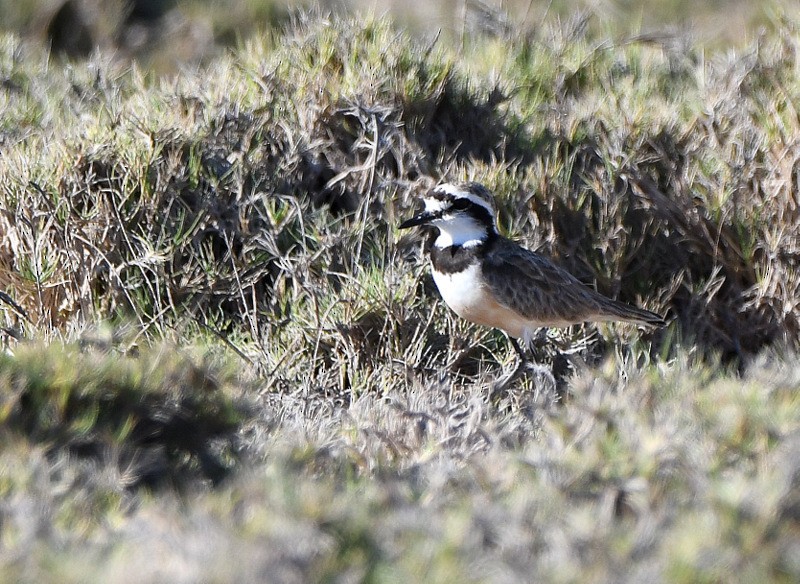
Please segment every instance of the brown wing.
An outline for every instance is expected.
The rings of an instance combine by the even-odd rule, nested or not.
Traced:
[[[640,323],[663,324],[663,319],[657,314],[630,306],[605,297],[586,286],[569,273],[545,257],[520,247],[512,242],[501,238],[496,241],[492,249],[487,251],[483,265],[483,275],[490,290],[500,303],[528,319],[546,326],[561,326],[588,321],[620,320]]]

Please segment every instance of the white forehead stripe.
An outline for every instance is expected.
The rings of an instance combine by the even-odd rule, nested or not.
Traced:
[[[456,197],[460,197],[464,196],[464,191],[461,190],[457,185],[449,183],[445,183],[435,187],[433,191],[444,193]]]
[[[425,211],[431,213],[435,213],[443,210],[449,206],[449,202],[430,197],[426,197],[422,200],[425,206]]]
[[[446,183],[435,187],[434,191],[447,194],[457,198],[465,198],[477,205],[481,206],[487,210],[493,218],[495,216],[495,212],[490,202],[471,192],[460,188],[456,185],[450,183]],[[427,208],[427,200],[426,203],[426,210],[434,210]],[[439,210],[443,207],[440,207],[436,210]]]
[[[476,204],[485,208],[489,213],[494,218],[495,212],[490,203],[478,196],[472,193],[466,192],[466,198]]]

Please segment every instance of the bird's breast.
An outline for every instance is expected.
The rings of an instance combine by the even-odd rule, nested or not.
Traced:
[[[461,271],[445,272],[433,270],[433,277],[439,291],[448,306],[461,316],[467,318],[464,313],[468,313],[479,307],[484,300],[484,296],[479,263],[474,261]]]
[[[480,269],[480,262],[475,261],[462,270],[454,272],[443,272],[433,269],[433,278],[442,297],[448,306],[460,317],[477,324],[499,328],[516,337],[522,337],[526,323],[524,319],[507,307],[500,305],[484,284]]]

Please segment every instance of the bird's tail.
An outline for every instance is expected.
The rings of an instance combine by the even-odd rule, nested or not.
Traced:
[[[630,322],[630,323],[653,326],[663,326],[667,323],[662,316],[656,313],[629,305],[615,300],[607,299],[603,306],[604,310],[601,320]]]

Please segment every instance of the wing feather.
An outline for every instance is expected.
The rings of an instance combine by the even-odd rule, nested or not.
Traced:
[[[489,289],[501,304],[528,319],[546,326],[560,326],[587,321],[616,320],[653,324],[662,324],[663,320],[659,315],[624,304],[608,298],[587,287],[571,274],[547,258],[502,238],[496,241],[492,249],[488,250],[483,262],[483,276]]]

